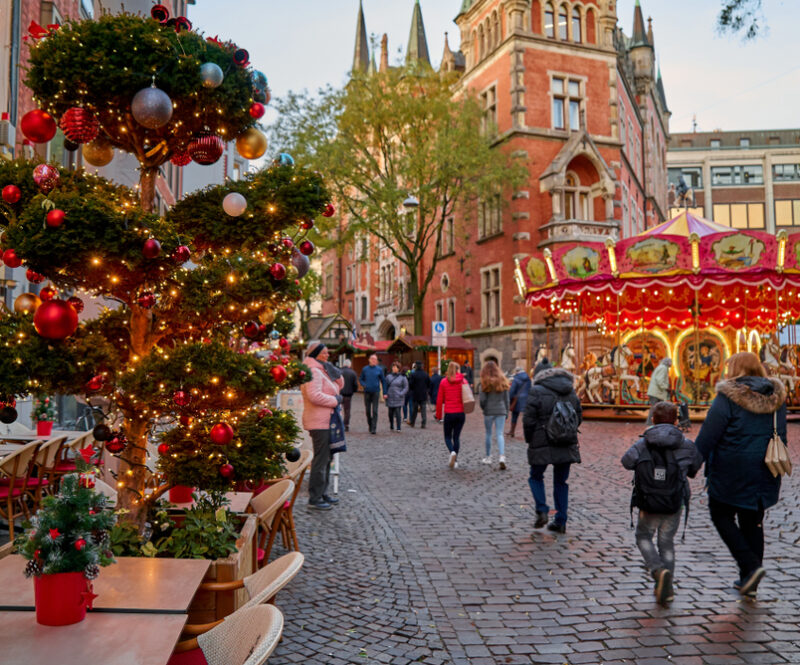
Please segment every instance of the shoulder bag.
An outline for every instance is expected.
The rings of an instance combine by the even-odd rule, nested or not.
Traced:
[[[462,396],[462,401],[463,409],[465,414],[472,413],[475,407],[475,399],[472,391],[468,383],[466,381],[461,384]]]
[[[777,431],[777,412],[773,413],[773,433],[768,445],[764,462],[774,477],[786,475],[791,475],[792,469],[792,464],[789,456],[787,447],[781,439]]]

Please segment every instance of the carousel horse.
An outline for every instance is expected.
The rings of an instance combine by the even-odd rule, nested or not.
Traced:
[[[573,344],[569,343],[563,348],[561,355],[559,366],[564,369],[572,373],[576,368],[576,356]]]
[[[544,344],[540,344],[537,351],[536,357],[534,363],[534,367],[537,365],[548,356],[547,346]]]
[[[796,402],[795,391],[799,380],[797,372],[798,361],[799,361],[797,349],[794,345],[785,345],[781,350],[779,358],[781,373],[777,374],[787,387],[787,394],[792,405]]]

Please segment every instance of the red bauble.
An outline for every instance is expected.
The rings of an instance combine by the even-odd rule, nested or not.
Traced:
[[[176,166],[180,167],[184,166],[188,164],[192,161],[192,157],[188,150],[175,150],[172,155],[170,159],[171,163]]]
[[[222,465],[219,470],[220,475],[226,478],[231,478],[234,473],[234,466],[228,463]]]
[[[98,391],[103,388],[104,382],[104,377],[101,375],[96,375],[89,380],[86,384],[86,388],[87,392],[94,392]]]
[[[86,540],[82,538],[79,538],[81,539],[76,540],[74,544],[75,549],[79,551],[82,551],[86,546]]]
[[[179,421],[181,425],[185,427],[189,427],[192,423],[194,419],[192,418],[194,417],[184,414],[183,414],[179,417]]]
[[[249,110],[249,114],[255,119],[259,119],[264,116],[265,112],[265,105],[259,102],[254,102],[251,106]]]
[[[192,140],[188,147],[188,151],[192,159],[197,163],[204,165],[209,165],[215,163],[222,155],[224,151],[224,142],[219,136],[212,134],[202,134]]]
[[[20,127],[24,135],[31,141],[35,143],[45,143],[51,140],[55,135],[57,130],[57,126],[54,118],[48,113],[40,109],[35,109],[25,114],[22,118],[20,123]]]
[[[325,217],[332,217],[335,213],[335,207],[331,204],[330,203],[325,206],[325,208],[321,214]]]
[[[64,112],[60,120],[59,125],[67,138],[74,143],[88,143],[94,140],[98,136],[100,124],[98,118],[88,109],[81,107],[73,107]]]
[[[280,365],[276,365],[270,368],[270,372],[274,381],[279,384],[283,382],[287,377],[287,372],[284,366]]]
[[[313,228],[314,226],[314,221],[310,219],[309,219],[302,221],[300,225],[303,230],[309,230]]]
[[[155,259],[160,255],[161,251],[161,247],[160,243],[157,239],[153,238],[148,238],[145,242],[143,246],[142,253],[145,258],[150,259]]]
[[[58,227],[64,222],[66,215],[64,211],[60,209],[53,209],[47,213],[46,220],[46,224],[50,227]]]
[[[78,329],[78,316],[75,310],[63,300],[56,299],[44,302],[39,306],[34,314],[33,322],[36,330],[40,336],[50,339],[60,340],[70,336]]]
[[[137,301],[140,306],[146,309],[150,309],[155,305],[156,301],[156,297],[153,293],[148,291],[143,293],[138,297]]]
[[[303,370],[300,370],[299,374],[300,378],[305,378],[306,374],[307,373]]]
[[[34,169],[32,175],[34,181],[42,193],[47,194],[55,188],[60,183],[60,174],[57,168],[48,164],[39,164]]]
[[[173,393],[173,401],[177,406],[184,407],[190,403],[191,399],[189,392],[182,390],[178,390]]]
[[[13,204],[18,202],[21,197],[21,190],[15,185],[6,185],[2,190],[2,197],[5,202],[9,204]]]
[[[254,321],[248,321],[244,326],[243,331],[245,336],[249,339],[254,339],[258,337],[260,332],[260,327],[258,322]]]
[[[67,301],[68,304],[75,309],[76,313],[80,314],[84,309],[84,303],[81,298],[75,296],[71,296]]]
[[[260,324],[259,327],[259,334],[261,335],[265,335],[267,331],[267,326],[264,324]]]
[[[10,268],[15,268],[19,267],[22,263],[21,259],[17,256],[14,249],[8,249],[3,252],[2,259],[6,266]]]
[[[227,422],[218,422],[210,429],[210,437],[213,443],[220,445],[227,445],[232,441],[234,434],[233,428]]]
[[[281,242],[282,242],[283,246],[288,249],[292,249],[294,247],[294,243],[292,239],[287,237],[284,237]]]
[[[314,244],[310,240],[305,240],[301,242],[298,248],[301,253],[309,257],[314,252],[315,248]]]
[[[127,445],[127,440],[123,434],[115,434],[112,438],[105,443],[105,448],[112,454],[118,454],[124,451]]]
[[[169,452],[170,449],[167,443],[161,443],[157,448],[159,455],[164,456],[166,456]]]
[[[179,265],[185,263],[189,260],[191,256],[191,252],[188,246],[180,245],[173,251],[172,258],[175,263]]]
[[[280,347],[284,349],[288,349],[290,347],[290,343],[285,337],[279,339],[279,343]]]
[[[263,408],[258,412],[257,416],[260,420],[261,419],[268,416],[272,416],[273,412],[268,408]]]
[[[39,296],[42,301],[51,301],[58,296],[56,289],[49,285],[41,289]]]
[[[35,284],[39,284],[45,280],[44,276],[30,269],[26,270],[26,278],[30,283]]]
[[[285,278],[286,273],[286,269],[284,265],[280,263],[274,263],[270,268],[270,273],[273,278],[277,280],[281,280]]]
[[[282,355],[280,361],[284,366],[288,365],[288,364],[291,360],[290,356],[284,355]]]

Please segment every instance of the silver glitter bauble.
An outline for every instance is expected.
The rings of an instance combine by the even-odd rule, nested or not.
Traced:
[[[201,79],[204,87],[209,88],[216,88],[222,84],[224,77],[223,71],[216,63],[208,62],[201,65],[200,70]]]
[[[132,115],[138,123],[150,129],[157,129],[164,126],[170,121],[173,111],[172,99],[163,91],[153,86],[139,91],[134,97],[131,106]]]
[[[298,270],[298,279],[303,278],[307,273],[310,267],[310,261],[309,257],[301,253],[295,249],[292,254],[291,261],[292,265]]]

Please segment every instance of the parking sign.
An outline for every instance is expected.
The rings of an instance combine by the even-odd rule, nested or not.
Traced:
[[[447,346],[447,329],[446,322],[442,321],[434,321],[432,324],[432,346]]]

